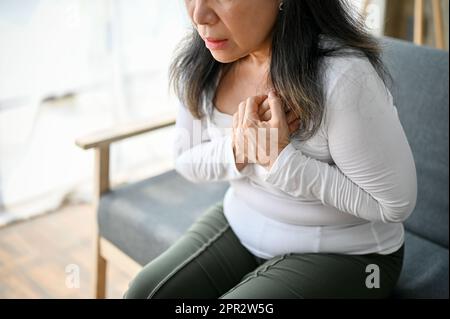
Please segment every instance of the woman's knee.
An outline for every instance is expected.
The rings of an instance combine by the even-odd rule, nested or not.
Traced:
[[[186,234],[161,255],[147,265],[130,284],[124,298],[180,298],[184,297],[197,298],[216,298],[236,284],[245,274],[255,268],[256,264],[255,258],[243,247],[231,229],[223,215],[221,203],[212,207],[192,225]]]
[[[223,227],[222,212],[221,203],[216,203],[207,210],[189,229],[186,233],[173,244],[162,254],[153,260],[143,268],[129,284],[128,288],[123,297],[133,299],[143,299],[152,298],[160,289],[164,282],[171,278],[176,270],[178,268],[189,259],[198,253],[201,249],[204,241],[209,239],[216,232],[219,227]],[[204,224],[211,225],[211,227],[206,227]]]
[[[142,269],[129,284],[128,288],[123,297],[125,299],[146,299],[150,298],[159,284],[161,275],[156,274],[154,269],[152,265],[148,265]]]

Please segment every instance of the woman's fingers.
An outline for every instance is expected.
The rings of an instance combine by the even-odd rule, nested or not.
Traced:
[[[272,90],[269,94],[269,99],[268,97],[270,107],[271,115],[272,115],[270,121],[278,122],[279,123],[283,121],[286,121],[286,115],[283,109],[283,105],[281,100]]]
[[[256,96],[248,98],[245,103],[246,103],[244,117],[244,122],[247,122],[247,124],[254,124],[254,122],[259,120],[259,108],[262,103],[267,99],[267,95],[259,95],[261,96]]]
[[[239,107],[239,123],[244,123],[244,119],[250,119],[257,118],[253,115],[257,114],[260,121],[269,121],[272,117],[268,95],[258,95],[260,96],[251,97],[240,103],[244,105]],[[282,108],[286,114],[286,120],[289,124],[293,122],[297,119],[297,115],[291,110],[283,105],[278,97],[275,92],[272,91],[277,99],[279,99],[279,102],[282,106]]]
[[[267,99],[260,105],[259,112],[259,116],[262,121],[266,121],[270,120],[270,107],[268,101],[268,99]]]
[[[238,126],[241,126],[243,122],[245,113],[245,102],[241,102],[239,105],[238,110],[238,118],[237,116],[238,122]]]
[[[290,123],[294,121],[298,118],[296,114],[292,111],[288,110],[289,111],[285,111],[286,115],[286,120],[287,118],[288,123]],[[271,118],[271,112],[269,108],[264,114],[260,115],[260,119],[263,121],[269,121]]]
[[[297,119],[297,117],[293,111],[289,110],[287,110],[286,112],[285,110],[286,116],[286,120],[287,118],[288,123],[291,123]],[[265,111],[262,115],[261,113],[260,116],[261,121],[269,121],[271,118],[271,113],[270,108],[266,110]]]
[[[268,110],[261,116],[261,120],[264,121],[270,121],[271,117],[272,117],[271,112],[272,111]]]
[[[237,112],[233,114],[233,120],[232,122],[233,128],[237,128],[239,125],[239,112]]]
[[[241,119],[242,118],[240,114],[244,114],[245,108],[245,104],[241,103],[239,106],[238,110],[233,116],[233,134],[232,138],[233,144],[233,150],[235,157],[235,161],[239,166],[245,162],[245,144],[244,140],[242,124]]]

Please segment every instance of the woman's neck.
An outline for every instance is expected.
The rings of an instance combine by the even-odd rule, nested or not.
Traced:
[[[232,68],[232,77],[241,79],[245,79],[250,82],[247,84],[254,86],[257,93],[256,94],[266,93],[266,91],[272,87],[271,83],[270,74],[270,61],[267,57],[263,60],[254,56],[239,60],[235,64]]]

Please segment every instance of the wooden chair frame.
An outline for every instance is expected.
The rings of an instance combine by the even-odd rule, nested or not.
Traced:
[[[436,48],[441,49],[445,49],[444,29],[442,8],[440,0],[431,0],[432,4],[435,38],[436,44]],[[418,45],[424,45],[424,20],[425,16],[424,7],[424,0],[414,0],[414,43]],[[363,16],[367,16],[369,6],[372,0],[364,0],[362,7],[362,12]]]
[[[112,143],[125,140],[129,138],[158,130],[175,124],[175,117],[165,117],[165,118],[149,121],[124,125],[111,129],[102,131],[80,138],[75,141],[76,145],[85,150],[94,149],[95,153],[95,171],[94,176],[95,178],[94,211],[97,215],[99,201],[102,195],[110,191],[110,147]],[[95,259],[95,284],[94,289],[96,298],[101,299],[106,298],[106,274],[108,261],[118,261],[117,265],[122,265],[127,268],[127,271],[137,272],[143,267],[124,253],[112,243],[106,239],[100,236],[97,223],[95,223],[95,239],[94,243]]]

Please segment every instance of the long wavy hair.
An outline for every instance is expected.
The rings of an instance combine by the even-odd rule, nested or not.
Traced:
[[[367,58],[385,84],[392,83],[392,78],[381,60],[382,49],[378,40],[367,31],[363,19],[346,0],[284,0],[284,9],[279,14],[273,29],[271,54],[270,77],[275,89],[287,107],[294,111],[300,119],[300,128],[297,134],[299,139],[306,140],[312,137],[320,127],[324,113],[324,100],[323,79],[319,68],[323,57],[353,55]],[[195,118],[200,119],[205,115],[202,109],[202,98],[204,93],[215,88],[220,71],[228,65],[216,61],[194,27],[191,32],[179,45],[171,65],[169,75],[170,83],[179,99],[189,110]],[[320,46],[320,36],[331,40],[336,44],[331,47]]]

